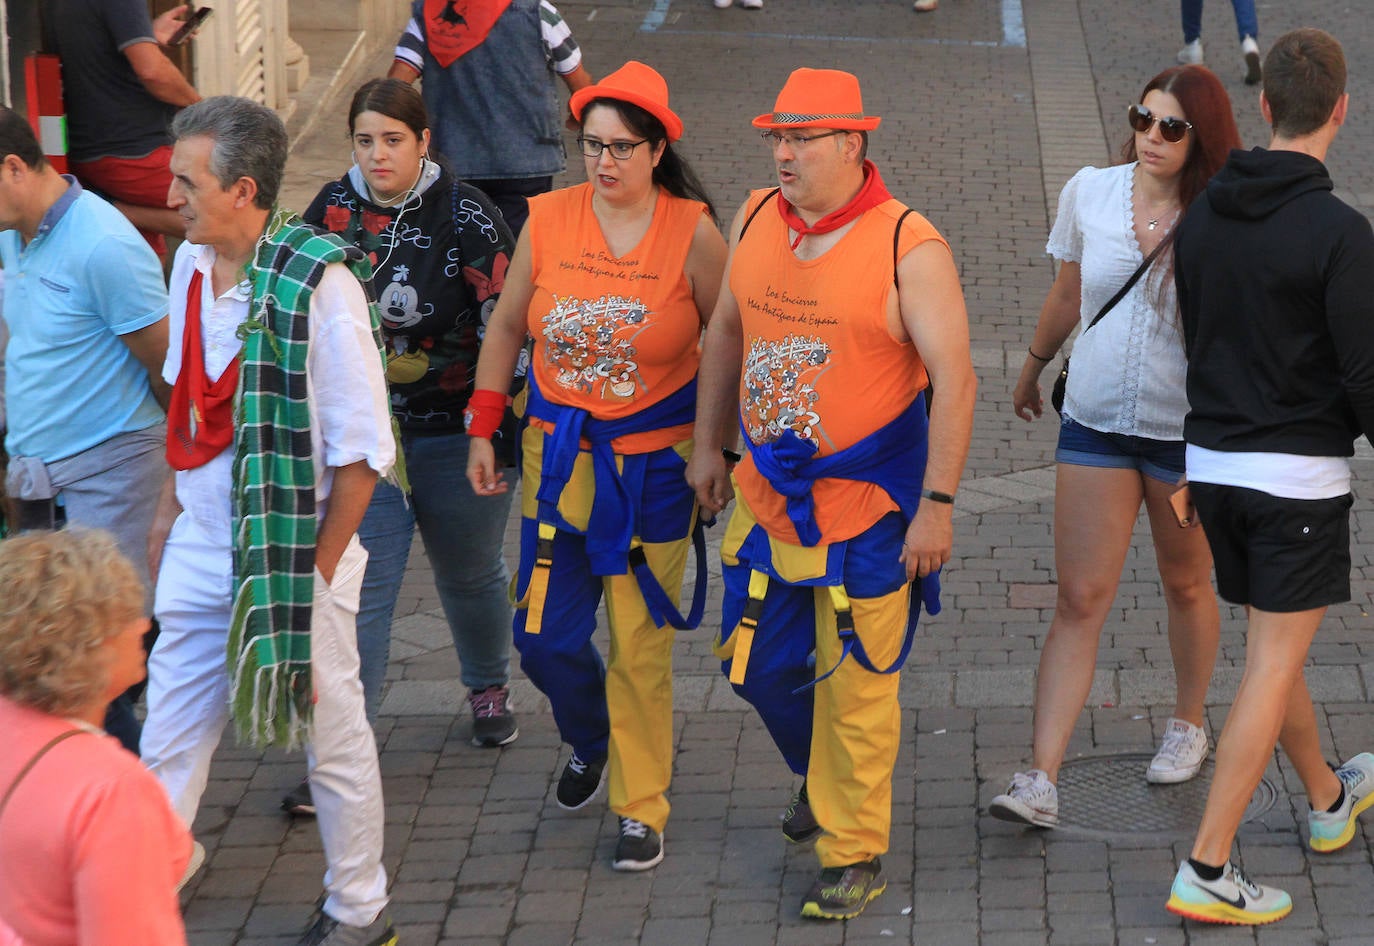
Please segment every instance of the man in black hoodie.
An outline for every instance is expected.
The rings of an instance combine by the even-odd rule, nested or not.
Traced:
[[[1374,754],[1361,752],[1333,772],[1323,760],[1313,705],[1302,672],[1310,644],[1328,606],[1350,600],[1349,463],[1355,437],[1374,433],[1374,240],[1368,220],[1333,196],[1323,159],[1347,115],[1346,65],[1339,42],[1319,29],[1299,29],[1279,38],[1266,58],[1261,108],[1274,133],[1268,150],[1236,151],[1187,213],[1177,235],[1175,275],[1188,358],[1187,473],[1194,502],[1214,554],[1219,592],[1227,601],[1248,606],[1248,630],[1245,672],[1217,747],[1215,776],[1191,855],[1180,867],[1166,907],[1177,914],[1210,922],[1257,924],[1279,920],[1293,909],[1288,893],[1250,882],[1228,859],[1239,822],[1278,741],[1304,784],[1309,803],[1310,848],[1332,852],[1350,842],[1358,814],[1374,803]]]

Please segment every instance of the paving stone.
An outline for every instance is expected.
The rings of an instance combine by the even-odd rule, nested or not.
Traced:
[[[1063,182],[1084,164],[1103,165],[1125,137],[1119,112],[1178,47],[1176,19],[1153,5],[1094,0],[948,0],[936,16],[915,17],[904,0],[773,0],[764,11],[717,10],[702,0],[558,0],[596,76],[633,55],[662,69],[689,130],[682,145],[728,218],[747,189],[768,183],[771,164],[747,127],[792,68],[802,64],[847,67],[859,73],[869,110],[885,117],[871,144],[890,188],[922,210],[950,238],[965,289],[980,387],[973,444],[955,510],[955,559],[945,568],[944,613],[923,621],[898,696],[907,713],[895,787],[889,891],[851,924],[801,922],[796,907],[816,873],[814,853],[787,849],[778,837],[777,818],[796,785],[752,710],[735,694],[710,651],[722,585],[713,572],[705,627],[675,637],[675,762],[669,860],[649,877],[624,877],[608,869],[615,828],[602,800],[580,813],[561,812],[551,797],[565,754],[546,699],[513,666],[512,697],[523,730],[516,744],[490,753],[467,745],[472,723],[427,559],[417,539],[393,624],[393,659],[377,731],[388,793],[386,860],[406,946],[588,943],[794,945],[917,941],[934,944],[1365,944],[1374,910],[1367,892],[1373,827],[1363,826],[1346,852],[1315,859],[1303,846],[1303,787],[1285,762],[1270,767],[1280,803],[1241,832],[1238,848],[1248,870],[1294,894],[1294,916],[1261,931],[1202,928],[1166,914],[1161,901],[1189,839],[1133,835],[1088,842],[999,823],[979,809],[1029,757],[1035,673],[1057,590],[1053,544],[1055,418],[1028,425],[1010,415],[1007,396],[1054,272],[1042,248]],[[318,893],[323,867],[317,827],[280,818],[276,801],[304,771],[300,755],[240,749],[225,739],[195,829],[211,850],[210,864],[183,896],[194,946],[292,942]],[[1092,688],[1067,758],[1153,748],[1176,693],[1164,606],[1148,531],[1142,519],[1132,537],[1118,594],[1105,624]],[[1309,675],[1325,752],[1334,760],[1368,749],[1374,676],[1370,607],[1374,576],[1374,450],[1361,441],[1354,467],[1354,603],[1332,607],[1312,649]],[[293,152],[284,201],[301,206],[347,165],[340,138],[347,96],[340,94]],[[1352,64],[1374,61],[1374,25],[1334,0],[1260,6],[1265,37],[1303,23],[1329,26],[1341,36]],[[1374,206],[1374,126],[1353,116],[1327,159],[1340,193],[1367,214]],[[1245,658],[1244,613],[1223,603],[1222,647],[1207,699],[1209,731],[1219,734]],[[1247,145],[1268,140],[1251,91],[1239,83],[1239,63],[1215,57]],[[390,65],[390,40],[376,43],[343,87]],[[1233,26],[1227,4],[1208,4],[1203,30],[1219,44]],[[1371,98],[1364,74],[1352,67],[1354,99]],[[574,182],[583,170],[575,160],[558,184]],[[592,640],[608,646],[603,619]]]

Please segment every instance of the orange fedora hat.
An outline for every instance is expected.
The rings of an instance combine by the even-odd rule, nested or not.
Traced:
[[[750,124],[760,128],[786,128],[819,127],[850,131],[872,130],[881,123],[880,116],[865,116],[858,79],[855,75],[839,70],[800,68],[792,72],[777,98],[772,112],[757,116]]]
[[[599,82],[575,91],[570,98],[570,109],[574,119],[580,121],[584,107],[593,100],[600,98],[624,101],[646,110],[663,124],[669,141],[676,141],[682,136],[683,122],[668,106],[669,96],[666,81],[657,71],[642,62],[631,60],[619,69],[606,76]]]

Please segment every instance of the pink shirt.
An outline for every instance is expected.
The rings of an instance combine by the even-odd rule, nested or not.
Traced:
[[[182,946],[186,941],[175,887],[186,869],[191,847],[190,832],[175,814],[159,781],[111,737],[84,733],[57,744],[23,778],[0,819],[0,946],[16,933],[22,946]],[[24,765],[53,737],[74,727],[71,722],[21,706],[0,696],[0,798],[7,791]]]

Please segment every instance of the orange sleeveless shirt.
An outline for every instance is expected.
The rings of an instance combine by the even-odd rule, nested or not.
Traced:
[[[888,329],[888,295],[894,291],[893,240],[898,221],[906,208],[895,198],[863,214],[835,246],[815,260],[798,260],[791,250],[787,227],[774,206],[762,207],[734,249],[730,286],[741,313],[744,359],[740,389],[741,417],[752,444],[772,442],[788,429],[817,447],[818,458],[842,450],[895,419],[929,383],[925,368],[914,344],[895,339]],[[879,486],[858,481],[823,478],[813,484],[814,511],[824,544],[843,541],[861,533],[898,506]],[[796,545],[799,540],[786,512],[785,498],[773,489],[747,455],[734,471],[737,484],[759,523],[775,538]],[[903,223],[896,254],[900,257],[928,239],[948,243],[925,218],[912,212]],[[750,194],[749,211],[757,207],[766,190]]]
[[[659,191],[650,228],[635,248],[617,258],[609,250],[592,207],[593,188],[588,183],[530,198],[529,233],[534,291],[528,311],[528,330],[535,341],[532,368],[543,396],[550,402],[586,409],[592,417],[605,420],[629,416],[661,400],[690,382],[697,374],[702,323],[684,267],[696,227],[706,208],[703,204]],[[618,453],[640,453],[660,449],[691,437],[691,424],[617,437],[612,446]],[[536,419],[531,423],[546,429],[552,426]]]

